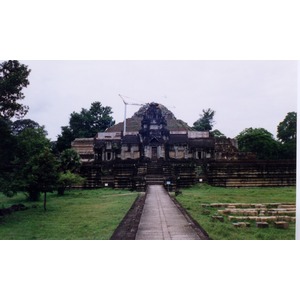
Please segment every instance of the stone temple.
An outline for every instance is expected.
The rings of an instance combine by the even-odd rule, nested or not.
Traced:
[[[104,132],[100,132],[93,138],[79,138],[74,140],[72,147],[79,153],[82,163],[81,174],[87,179],[84,187],[91,188],[110,186],[116,188],[127,188],[139,190],[144,190],[148,184],[161,184],[172,190],[193,185],[199,182],[207,182],[212,185],[228,187],[253,186],[278,186],[295,185],[296,175],[296,165],[294,161],[258,161],[253,153],[239,152],[237,143],[234,139],[224,138],[213,138],[207,131],[195,131],[184,122],[175,118],[172,112],[162,105],[157,103],[149,103],[140,108],[133,117],[126,120],[126,131],[124,135],[124,123],[122,122],[109,128]]]

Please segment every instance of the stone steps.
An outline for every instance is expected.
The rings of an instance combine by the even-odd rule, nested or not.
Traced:
[[[161,175],[146,175],[145,177],[146,185],[163,185],[165,182],[165,180],[163,176]]]
[[[294,186],[296,183],[296,165],[295,161],[289,160],[267,161],[258,160],[252,161],[244,161],[216,161],[209,164],[209,168],[207,174],[209,184],[217,186],[230,187],[249,187],[280,186]]]
[[[257,208],[258,209],[230,209],[218,210],[219,215],[220,214],[229,215],[234,215],[253,216],[267,216],[282,215],[295,216],[296,214],[296,210],[294,209],[288,209],[290,210],[282,209],[277,209],[265,210]]]
[[[266,216],[262,217],[258,216],[228,216],[228,220],[233,221],[241,221],[250,220],[258,222],[270,222],[281,221],[292,222],[296,222],[296,217],[289,216],[283,215],[285,216]]]
[[[202,207],[221,207],[240,208],[291,208],[295,209],[296,207],[297,206],[293,203],[263,203],[265,204],[259,203],[212,203],[210,204],[202,204]]]

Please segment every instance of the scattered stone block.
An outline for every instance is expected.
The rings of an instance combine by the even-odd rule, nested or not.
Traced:
[[[247,210],[247,215],[250,216],[257,216],[258,214],[259,213],[255,210]]]
[[[277,219],[277,221],[283,221],[290,222],[294,222],[296,221],[296,217],[286,216],[278,216]]]
[[[296,210],[296,205],[288,205],[282,204],[277,206],[279,207],[277,208],[280,208],[288,210]]]
[[[237,228],[241,228],[250,227],[250,223],[246,222],[235,222],[237,223],[233,223],[233,226]]]
[[[227,207],[228,204],[220,203],[213,203],[209,205],[212,207]]]
[[[278,209],[272,209],[274,210],[269,210],[268,213],[274,215],[282,215],[295,216],[296,212],[295,210]]]
[[[269,223],[267,222],[256,222],[257,229],[258,228],[268,228],[269,227]]]
[[[263,209],[261,208],[266,208],[266,205],[264,204],[254,204],[254,207],[256,208]]]
[[[289,227],[289,223],[284,221],[276,221],[278,222],[274,222],[275,227],[279,229],[287,229]]]
[[[231,204],[226,207],[229,209],[235,209],[236,207],[237,206]]]
[[[264,216],[262,217],[258,216],[260,217],[255,217],[255,219],[257,222],[261,222],[276,221],[277,219],[277,217],[275,216]]]
[[[212,216],[212,220],[218,220],[224,223],[225,216],[227,216],[229,221],[230,221],[235,223],[231,223],[236,227],[241,227],[246,226],[242,223],[247,223],[244,221],[255,221],[257,228],[268,228],[270,224],[274,223],[275,228],[281,228],[285,229],[289,227],[289,223],[296,222],[295,214],[296,214],[295,204],[291,203],[271,203],[267,204],[257,203],[246,204],[240,203],[214,203],[206,206],[218,208],[217,212],[219,216]]]

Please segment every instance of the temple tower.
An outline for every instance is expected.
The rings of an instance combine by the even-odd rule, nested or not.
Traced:
[[[166,144],[169,139],[169,130],[166,128],[167,124],[166,120],[161,111],[159,104],[155,103],[151,103],[145,113],[141,122],[141,130],[139,130],[142,147],[142,157],[149,158],[153,161],[160,159],[166,159]]]

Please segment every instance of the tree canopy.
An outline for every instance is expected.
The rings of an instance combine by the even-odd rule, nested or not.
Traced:
[[[209,108],[210,109],[203,109],[202,111],[203,113],[201,114],[199,119],[193,124],[193,128],[198,131],[211,131],[215,122],[213,119],[215,114],[215,111]]]
[[[43,130],[44,130],[45,135],[47,135],[47,133],[44,129],[44,126],[41,126],[36,122],[30,119],[20,119],[15,121],[11,124],[12,134],[17,135],[21,133],[23,131],[28,128],[36,129],[40,128]]]
[[[74,172],[78,171],[81,165],[80,158],[79,154],[73,149],[66,149],[61,153],[59,158],[60,164],[60,170],[64,173],[68,172],[66,171]]]
[[[53,153],[51,153],[50,149],[46,149],[38,154],[32,157],[24,166],[23,170],[24,190],[28,192],[30,200],[37,200],[40,193],[44,193],[44,210],[46,210],[46,196],[47,192],[52,192],[56,187],[59,176],[58,169],[58,164],[56,159]]]
[[[70,115],[69,126],[63,126],[61,135],[59,135],[57,140],[56,147],[59,152],[71,147],[71,142],[76,138],[90,138],[95,136],[98,132],[102,132],[115,123],[111,115],[112,111],[111,107],[107,106],[102,106],[101,102],[93,102],[89,109],[82,108],[81,113],[74,112]]]
[[[28,111],[28,106],[18,103],[25,97],[22,91],[23,88],[29,85],[28,75],[29,76],[31,70],[25,65],[16,60],[10,60],[4,62],[0,64],[0,117],[4,118],[9,119],[13,117],[21,117],[25,116]]]
[[[259,159],[274,159],[278,158],[278,154],[279,148],[278,142],[274,139],[272,134],[263,128],[247,128],[240,133],[236,138],[238,142],[239,148],[241,151],[248,152],[252,152],[256,154]]]
[[[286,116],[282,122],[280,122],[277,128],[277,136],[280,141],[284,143],[291,142],[295,142],[296,140],[297,119],[297,115],[296,112],[289,112]]]
[[[12,169],[11,173],[14,179],[13,186],[8,181],[7,185],[10,186],[11,185],[10,189],[15,192],[18,191],[23,191],[27,193],[29,198],[33,200],[37,200],[42,189],[38,185],[39,179],[35,179],[36,177],[35,173],[38,173],[42,166],[42,165],[37,163],[38,157],[42,156],[46,153],[50,153],[50,141],[46,137],[44,129],[40,126],[36,128],[26,128],[19,133],[15,136],[16,142],[15,148],[13,149],[14,155],[14,159],[10,162]],[[46,172],[44,176],[48,176]],[[49,176],[51,175],[49,172]]]
[[[280,150],[281,158],[290,159],[296,159],[296,149],[297,127],[297,113],[295,112],[289,112],[286,116],[282,122],[280,122],[277,128],[277,138],[279,139],[280,145]]]
[[[210,132],[210,136],[217,138],[226,138],[226,136],[221,132],[217,129],[214,130]]]

